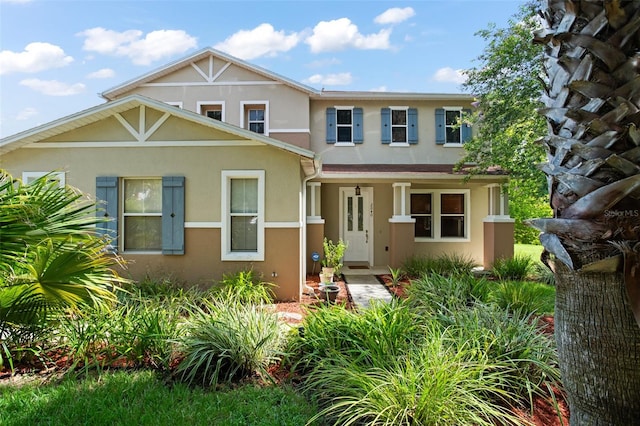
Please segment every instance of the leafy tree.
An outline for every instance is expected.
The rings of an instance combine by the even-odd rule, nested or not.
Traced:
[[[117,256],[108,254],[105,250],[106,241],[95,234],[95,225],[103,220],[96,216],[96,204],[87,197],[69,186],[61,186],[48,175],[28,184],[13,178],[7,172],[0,170],[0,338],[7,335],[8,330],[15,331],[21,327],[42,325],[64,309],[81,305],[105,304],[115,299],[113,291],[121,280],[112,268],[121,261]]]
[[[543,28],[536,33],[536,41],[544,47],[545,83],[543,114],[548,124],[548,133],[543,140],[549,156],[543,170],[548,178],[554,218],[533,220],[533,224],[542,231],[543,258],[556,275],[555,329],[561,373],[570,408],[572,425],[618,425],[637,424],[640,414],[640,132],[640,72],[638,66],[638,53],[640,49],[640,1],[590,1],[550,0],[544,12]]]
[[[525,219],[552,215],[548,203],[545,175],[535,166],[544,160],[544,148],[537,142],[546,132],[545,120],[536,112],[542,105],[539,98],[543,85],[540,76],[542,72],[542,47],[531,42],[533,29],[538,26],[535,14],[541,1],[534,1],[527,4],[510,20],[507,28],[498,28],[493,24],[478,33],[487,43],[484,51],[476,60],[480,65],[465,71],[467,79],[462,88],[478,97],[477,109],[470,119],[477,125],[478,133],[465,144],[466,155],[457,166],[473,173],[483,173],[497,167],[509,174],[511,178],[509,188],[510,212],[516,221],[515,237],[517,242],[528,243],[537,242],[538,232],[523,223]]]

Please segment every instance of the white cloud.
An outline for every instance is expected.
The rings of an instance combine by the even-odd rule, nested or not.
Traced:
[[[388,90],[387,86],[383,86],[385,85],[381,86],[378,86],[380,87],[370,89],[369,91],[376,92],[387,92]]]
[[[19,121],[22,121],[27,120],[33,117],[38,115],[38,110],[32,107],[28,107],[20,111],[17,115],[15,119]]]
[[[433,76],[432,80],[440,82],[445,82],[461,84],[466,81],[466,77],[463,73],[463,70],[455,70],[450,67],[445,67],[437,70]]]
[[[7,50],[0,51],[0,74],[7,74],[15,72],[34,73],[49,69],[63,67],[73,62],[73,58],[65,54],[63,49],[58,46],[43,42],[34,42],[27,45],[23,52],[15,52]]]
[[[92,79],[101,79],[110,78],[115,76],[115,71],[112,69],[108,68],[104,68],[97,71],[91,73],[87,75],[87,78]]]
[[[149,32],[143,38],[143,32],[139,30],[129,30],[122,32],[105,29],[101,27],[95,27],[76,34],[85,37],[83,49],[89,51],[107,55],[129,57],[135,65],[148,65],[155,61],[185,52],[197,46],[197,38],[191,36],[182,30],[160,30]]]
[[[26,79],[19,82],[20,84],[40,93],[51,96],[70,96],[85,92],[86,87],[83,83],[69,84],[53,80]]]
[[[416,15],[413,8],[409,7],[404,8],[391,8],[379,15],[374,19],[374,22],[380,24],[395,24],[400,23]]]
[[[340,19],[329,21],[321,21],[314,27],[312,35],[306,38],[305,42],[309,45],[313,53],[317,53],[327,51],[339,51],[350,47],[358,49],[380,49],[384,50],[390,48],[389,38],[391,33],[391,29],[384,29],[375,34],[364,35],[359,32],[358,27],[347,18],[340,18]]]
[[[333,86],[340,85],[349,85],[352,81],[352,77],[351,73],[347,72],[346,73],[330,74],[323,75],[321,74],[316,74],[306,79],[305,83],[316,84],[329,85]]]
[[[251,30],[241,30],[233,34],[222,42],[215,45],[214,48],[225,52],[242,59],[249,60],[264,56],[273,57],[282,52],[287,52],[296,46],[299,42],[301,37],[299,33],[293,33],[286,35],[284,31],[276,31],[272,25],[264,23]]]

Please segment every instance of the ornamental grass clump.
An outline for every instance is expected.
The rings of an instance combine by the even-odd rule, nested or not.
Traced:
[[[500,280],[526,280],[533,271],[535,263],[531,257],[526,255],[516,255],[512,257],[496,259],[492,266],[492,272],[494,276]]]
[[[273,302],[275,296],[273,290],[274,284],[262,281],[252,270],[243,270],[233,273],[224,274],[222,280],[220,280],[217,286],[212,289],[214,297],[223,300],[230,300],[248,304],[269,304]]]
[[[229,300],[219,301],[204,301],[202,305],[192,306],[188,320],[184,327],[185,336],[178,340],[178,350],[184,358],[177,367],[176,375],[179,380],[192,384],[199,384],[205,386],[214,386],[221,382],[227,382],[255,375],[267,377],[267,370],[270,365],[280,360],[284,353],[285,333],[276,313],[268,311],[264,307],[248,304],[234,303]]]

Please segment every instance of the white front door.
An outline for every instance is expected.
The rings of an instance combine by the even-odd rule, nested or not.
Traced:
[[[366,262],[372,265],[373,241],[372,225],[373,221],[373,199],[372,188],[361,188],[361,194],[356,196],[354,187],[341,188],[341,202],[342,206],[341,225],[341,238],[349,243],[344,258],[344,262]]]

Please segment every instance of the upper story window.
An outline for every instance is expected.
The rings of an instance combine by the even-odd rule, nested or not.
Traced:
[[[418,114],[417,109],[413,108],[396,106],[397,107],[382,108],[381,113],[381,140],[383,144],[387,144],[399,146],[405,146],[418,143]]]
[[[48,182],[52,183],[55,182],[61,187],[65,186],[65,172],[23,172],[22,176],[22,180],[24,184],[30,184],[38,179],[48,175]]]
[[[225,117],[224,116],[224,102],[214,102],[211,101],[207,102],[198,102],[198,109],[199,113],[215,120],[224,121]]]
[[[472,135],[471,128],[464,120],[466,114],[471,112],[461,107],[445,107],[436,109],[436,143],[446,145],[460,145],[466,142]]]
[[[358,108],[350,106],[337,106],[326,109],[326,139],[327,143],[334,143],[338,146],[351,146],[355,144],[363,143],[363,113],[362,108]]]
[[[415,237],[417,241],[440,240],[469,240],[469,190],[448,190],[436,191],[416,190],[411,192],[411,216],[415,221]]]
[[[241,126],[256,133],[268,135],[268,102],[242,102],[242,119]]]

